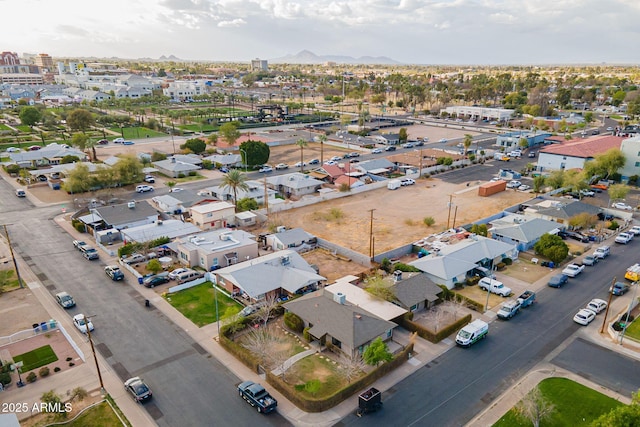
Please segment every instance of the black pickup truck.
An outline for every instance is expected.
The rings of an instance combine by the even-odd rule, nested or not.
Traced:
[[[249,381],[244,381],[238,387],[239,395],[252,406],[256,408],[259,413],[268,413],[274,410],[277,406],[277,400],[268,393],[262,385]]]

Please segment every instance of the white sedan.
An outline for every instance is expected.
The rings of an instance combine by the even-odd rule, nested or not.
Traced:
[[[168,275],[169,279],[174,280],[176,280],[179,275],[188,271],[186,268],[179,268],[172,270]]]
[[[585,308],[586,309],[582,309],[574,316],[573,321],[581,325],[586,326],[593,321],[596,315],[597,314],[593,311],[589,309]]]
[[[525,184],[521,185],[517,188],[520,191],[526,191],[530,190],[531,187],[528,185],[523,185]]]
[[[371,154],[378,154],[382,153],[382,150],[380,148],[376,148],[371,151]]]
[[[85,318],[86,317],[82,314],[78,314],[73,317],[73,323],[76,328],[81,332],[85,334],[87,333],[87,325],[89,330],[89,331],[93,331],[94,327],[91,321]]]
[[[593,299],[587,304],[586,309],[593,311],[597,314],[598,314],[604,310],[605,310],[607,306],[607,302],[601,299]]]
[[[583,271],[585,267],[584,265],[573,264],[569,264],[562,270],[562,274],[564,274],[570,277],[575,277]]]
[[[270,166],[266,165],[259,169],[259,173],[266,173],[274,171],[272,170],[274,169]]]
[[[629,205],[624,203],[618,202],[612,204],[612,207],[617,209],[624,210],[633,210],[633,208]]]

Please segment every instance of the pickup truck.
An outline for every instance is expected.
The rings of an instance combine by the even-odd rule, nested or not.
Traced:
[[[508,320],[514,316],[518,313],[521,307],[521,304],[518,298],[517,300],[512,300],[505,303],[503,305],[497,313],[497,317],[504,320]]]
[[[583,265],[574,264],[572,263],[573,264],[569,264],[562,270],[562,274],[564,274],[572,278],[575,277],[580,274],[584,270],[585,266]]]
[[[521,308],[525,308],[531,305],[535,302],[535,298],[536,296],[535,292],[529,290],[525,290],[517,299],[517,300],[520,304]]]
[[[506,297],[512,293],[511,289],[505,286],[497,280],[488,278],[489,277],[483,277],[478,283],[479,287],[484,290],[487,290],[492,293],[500,295]]]
[[[259,413],[268,413],[274,410],[277,406],[277,400],[270,395],[264,388],[262,385],[250,381],[246,381],[238,385],[239,395],[253,407],[255,407]]]
[[[107,266],[104,268],[106,275],[112,279],[114,281],[119,281],[124,279],[124,275],[123,273],[118,266],[112,265],[111,266]]]

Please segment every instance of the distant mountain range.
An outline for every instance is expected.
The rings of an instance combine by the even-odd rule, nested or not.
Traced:
[[[363,56],[358,58],[350,57],[352,56],[328,55],[317,55],[307,50],[304,50],[294,55],[289,54],[285,56],[268,60],[269,63],[281,63],[304,64],[322,64],[328,62],[333,62],[343,64],[381,64],[385,65],[400,64],[399,62],[384,56],[380,57]]]

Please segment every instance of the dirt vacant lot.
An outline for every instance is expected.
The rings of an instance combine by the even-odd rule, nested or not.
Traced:
[[[375,254],[415,241],[447,228],[447,219],[450,215],[448,226],[468,224],[508,207],[522,202],[531,198],[532,194],[513,191],[507,191],[487,197],[479,197],[477,188],[473,185],[445,183],[439,179],[418,179],[416,185],[404,187],[394,191],[384,188],[271,215],[269,223],[279,225],[284,225],[291,228],[300,227],[313,234],[365,254],[369,254],[369,236],[371,212],[373,208],[373,229]],[[426,226],[422,220],[427,217],[433,217],[436,223],[430,227]],[[450,199],[452,203],[451,209],[447,208]]]

